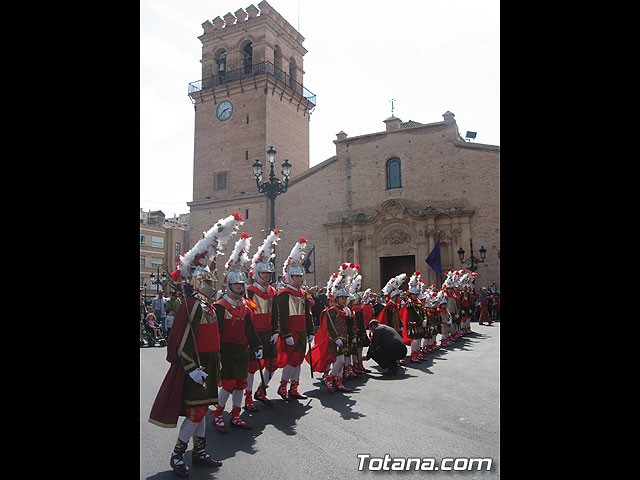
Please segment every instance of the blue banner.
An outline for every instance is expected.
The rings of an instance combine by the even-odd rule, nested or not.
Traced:
[[[440,242],[440,238],[438,235],[438,239],[433,249],[425,261],[437,274],[441,274],[441,259]]]

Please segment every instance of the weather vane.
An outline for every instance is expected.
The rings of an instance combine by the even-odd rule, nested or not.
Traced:
[[[392,98],[390,101],[391,105],[392,105],[391,109],[392,117],[394,116],[394,103],[396,100]]]

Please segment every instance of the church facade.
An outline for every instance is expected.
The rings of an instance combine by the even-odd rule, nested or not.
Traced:
[[[258,4],[203,24],[202,80],[190,84],[189,91],[195,110],[193,202],[189,202],[192,244],[220,218],[239,211],[246,219],[242,229],[254,237],[252,255],[268,233],[271,219],[271,201],[258,191],[251,167],[257,159],[264,165],[263,181],[268,179],[269,163],[264,160],[270,146],[277,151],[274,174],[282,179],[281,162],[291,159],[291,173],[286,192],[275,199],[275,226],[282,235],[276,250],[276,271],[280,274],[284,260],[299,237],[308,238],[308,252],[314,246],[313,263],[305,277],[305,284],[324,286],[332,273],[345,261],[361,264],[362,287],[379,290],[391,276],[421,270],[425,282],[440,285],[441,278],[424,262],[439,238],[443,270],[469,268],[470,264],[461,262],[458,251],[464,249],[463,261],[470,257],[472,240],[474,257],[480,259],[480,249],[486,250],[483,262],[474,262],[478,285],[500,284],[500,190],[500,147],[467,142],[460,137],[453,112],[444,112],[442,120],[430,123],[406,122],[393,116],[381,122],[381,131],[352,137],[341,131],[335,138],[336,155],[309,168],[309,114],[315,106],[315,96],[303,84],[303,37],[264,0]],[[221,257],[217,270],[222,279],[225,257]]]

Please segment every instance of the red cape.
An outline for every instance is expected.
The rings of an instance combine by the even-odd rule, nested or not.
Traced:
[[[366,304],[361,307],[361,309],[363,312],[365,328],[368,328],[368,325],[373,315],[373,306],[370,304]]]
[[[312,370],[323,373],[328,370],[330,365],[337,359],[330,352],[330,338],[327,326],[327,320],[328,314],[326,308],[321,314],[321,318],[322,320],[320,328],[314,337],[314,345],[305,356],[306,362],[310,364],[313,359]]]
[[[179,347],[186,331],[186,327],[189,319],[183,296],[183,301],[177,310],[167,345],[167,353],[166,360],[171,364],[158,392],[150,413],[149,422],[165,428],[176,428],[178,416],[186,416],[182,397],[185,375],[184,368],[179,357]],[[189,313],[195,308],[199,299],[192,297],[186,297]]]
[[[390,308],[391,302],[392,301],[388,301],[381,312],[378,314],[377,318],[378,322],[382,324],[387,325],[386,311],[389,306]],[[394,303],[395,308],[399,308],[397,304]]]
[[[402,308],[400,309],[399,314],[401,320],[404,327],[402,331],[402,336],[404,341],[406,345],[411,345],[412,339],[408,338],[407,334],[408,328],[408,323],[409,315],[406,308],[409,302],[405,302]]]

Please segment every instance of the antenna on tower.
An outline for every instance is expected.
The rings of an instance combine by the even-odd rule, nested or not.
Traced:
[[[391,108],[392,118],[394,115],[394,103],[396,100],[392,98],[390,101],[391,105],[392,105]]]

